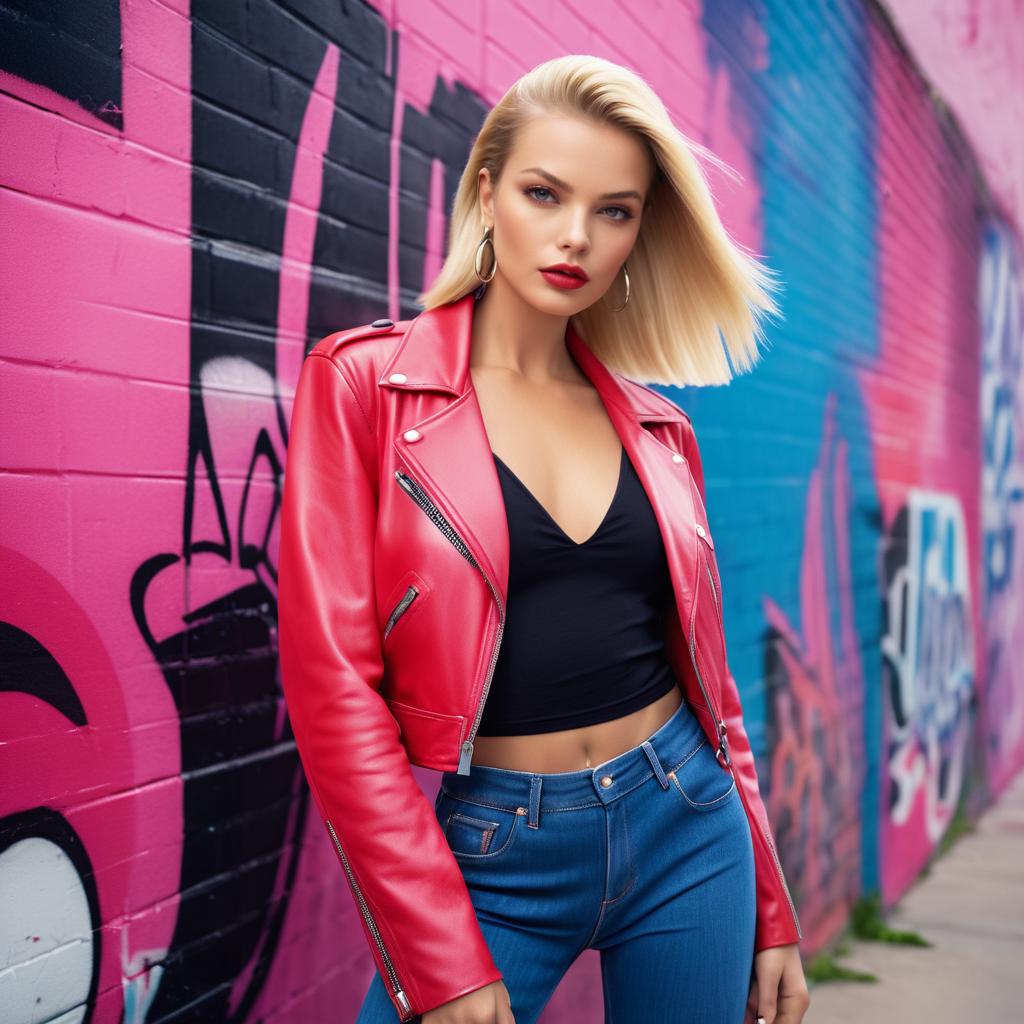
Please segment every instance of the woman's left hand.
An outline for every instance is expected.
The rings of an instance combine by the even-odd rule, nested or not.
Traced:
[[[797,943],[764,948],[754,955],[754,966],[744,1023],[749,1024],[762,1024],[800,1024],[809,1006],[810,1000]]]

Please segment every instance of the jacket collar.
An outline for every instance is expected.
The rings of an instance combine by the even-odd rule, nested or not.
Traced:
[[[461,398],[471,387],[470,362],[475,293],[471,292],[454,302],[420,312],[410,323],[401,342],[384,368],[378,385],[412,390],[437,389]],[[682,422],[687,415],[671,402],[644,386],[606,367],[585,343],[570,321],[566,330],[566,347],[606,404],[613,404],[638,422]],[[390,379],[398,370],[405,378]]]
[[[507,597],[509,574],[509,538],[503,494],[469,368],[474,294],[470,293],[457,301],[422,312],[412,320],[378,380],[378,386],[414,392],[430,388],[452,396],[452,400],[418,420],[406,421],[390,440],[397,456],[469,548],[503,602]],[[695,516],[688,470],[675,452],[642,424],[685,421],[687,415],[673,403],[649,389],[608,369],[590,350],[570,323],[565,337],[569,351],[597,391],[650,501],[666,548],[681,624],[686,622],[692,602],[696,564],[696,535],[691,528]]]

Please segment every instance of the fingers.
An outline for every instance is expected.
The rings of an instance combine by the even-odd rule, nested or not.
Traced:
[[[756,1024],[756,1020],[758,1005],[758,984],[755,976],[751,981],[745,1012],[743,1024]]]
[[[507,989],[503,985],[504,1000],[505,1004],[498,1012],[496,1019],[496,1024],[515,1024],[515,1020],[511,1005],[511,996]]]
[[[765,967],[757,971],[757,1002],[755,1024],[775,1024],[777,1009],[777,1003],[779,984],[781,972],[773,967]]]

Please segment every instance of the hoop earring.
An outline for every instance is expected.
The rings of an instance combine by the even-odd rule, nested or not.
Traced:
[[[497,265],[493,242],[491,236],[492,228],[486,228],[483,236],[476,249],[475,258],[475,271],[479,280],[485,284],[492,280],[496,271]],[[481,273],[482,255],[483,248],[486,243],[490,243],[492,252],[492,265],[490,276],[486,277]]]
[[[625,277],[626,295],[624,302],[619,307],[612,307],[612,311],[618,312],[625,308],[628,303],[630,295],[630,281],[625,262],[623,264],[623,272]]]

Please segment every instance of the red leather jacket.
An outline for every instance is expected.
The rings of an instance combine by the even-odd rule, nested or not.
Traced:
[[[469,371],[474,294],[469,295],[400,323],[383,320],[323,337],[303,362],[292,413],[283,496],[279,566],[279,646],[284,692],[306,777],[359,908],[366,939],[402,1021],[501,978],[477,922],[464,879],[409,764],[467,774],[504,627],[510,547],[502,492]],[[796,942],[802,934],[765,814],[736,686],[727,664],[721,609],[721,587],[705,507],[701,460],[689,417],[666,397],[603,366],[570,324],[565,335],[568,349],[599,395],[649,497],[663,536],[678,614],[668,617],[665,651],[724,771],[732,771],[750,824],[756,865],[757,919],[755,949]]]

